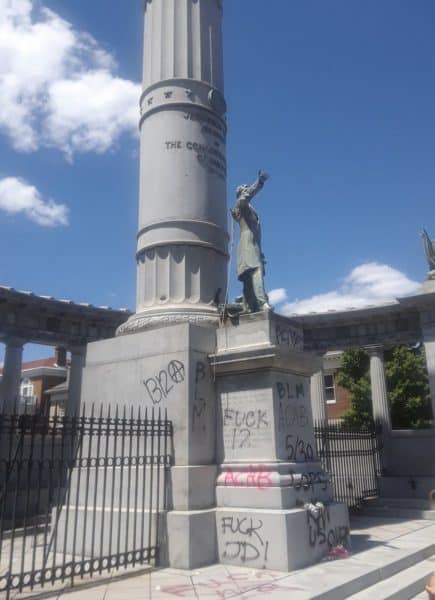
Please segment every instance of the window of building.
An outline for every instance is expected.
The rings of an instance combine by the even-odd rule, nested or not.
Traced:
[[[34,391],[34,387],[32,381],[28,379],[24,379],[21,384],[20,395],[25,398],[29,398],[33,397]]]
[[[333,374],[326,374],[328,375],[324,375],[324,384],[325,398],[327,403],[335,403],[336,401],[335,387],[334,376]]]
[[[20,400],[18,408],[19,413],[33,413],[35,409],[36,403],[36,398],[34,395],[34,385],[30,379],[25,379],[21,382],[20,389]]]

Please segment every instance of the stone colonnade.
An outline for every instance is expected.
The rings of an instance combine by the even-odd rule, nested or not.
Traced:
[[[384,351],[381,345],[365,347],[370,357],[370,375],[372,402],[373,418],[382,425],[383,431],[387,434],[391,429],[391,420],[388,401],[384,361]],[[313,416],[314,420],[320,422],[327,422],[327,409],[324,388],[324,373],[322,369],[312,376],[311,381],[311,392]]]
[[[3,374],[0,384],[0,412],[5,413],[12,413],[18,405],[20,394],[23,348],[28,341],[17,337],[12,337],[2,340],[5,345],[5,356],[3,368]],[[85,363],[86,349],[86,345],[69,347],[71,354],[71,359],[69,375],[68,399],[65,409],[65,415],[70,416],[76,414],[80,409],[80,404],[82,372]]]

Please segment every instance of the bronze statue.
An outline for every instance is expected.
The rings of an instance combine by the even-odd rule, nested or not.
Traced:
[[[435,242],[431,241],[428,234],[424,228],[421,233],[421,236],[423,240],[424,248],[429,267],[428,279],[435,279]]]
[[[270,309],[266,292],[264,287],[265,259],[261,249],[261,228],[259,218],[251,203],[252,199],[263,187],[265,182],[268,178],[267,174],[259,171],[257,179],[251,186],[245,185],[239,186],[236,191],[236,203],[231,212],[235,221],[239,223],[240,235],[238,247],[237,268],[238,279],[243,283],[243,300],[244,309],[249,312],[256,312]]]

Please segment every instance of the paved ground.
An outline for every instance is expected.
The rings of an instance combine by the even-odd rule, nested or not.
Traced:
[[[171,569],[127,571],[83,582],[73,589],[51,588],[43,592],[15,594],[11,596],[14,600],[51,598],[57,600],[176,600],[181,597],[190,600],[226,600],[230,598],[281,600],[297,596],[310,597],[305,586],[298,585],[298,574],[267,571],[260,571],[244,568],[219,565],[188,572]],[[389,519],[374,517],[354,517],[352,521],[352,557],[341,560],[346,571],[351,570],[353,564],[358,564],[358,554],[363,551],[382,547],[392,553],[401,537],[414,532],[422,532],[429,527],[434,527],[434,522],[418,520]],[[322,584],[318,577],[313,577],[313,591]],[[336,561],[322,564],[323,573],[331,565],[338,566]],[[424,594],[418,597],[425,598]]]

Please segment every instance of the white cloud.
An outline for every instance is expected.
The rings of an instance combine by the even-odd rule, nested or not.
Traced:
[[[0,209],[11,215],[21,213],[27,216],[31,220],[40,225],[45,226],[51,226],[68,225],[68,208],[62,204],[58,204],[51,200],[44,200],[37,188],[25,182],[24,180],[12,177],[8,177],[0,180]]]
[[[49,9],[41,7],[31,0],[0,0],[0,130],[4,131],[17,151],[31,152],[43,146],[59,148],[70,157],[77,152],[104,152],[114,145],[124,132],[136,135],[138,119],[138,101],[140,93],[140,85],[115,75],[116,64],[111,54],[104,50],[89,34],[75,30],[71,24]]]
[[[268,296],[270,304],[273,305],[281,304],[287,300],[287,293],[285,289],[283,288],[278,288],[272,290],[268,292]]]
[[[312,297],[287,303],[279,311],[286,315],[303,314],[314,312],[325,312],[329,310],[345,310],[351,308],[360,308],[372,305],[382,305],[393,301],[397,298],[416,293],[421,284],[408,278],[404,273],[385,264],[371,262],[362,264],[353,269],[338,289],[325,293],[312,296]]]

